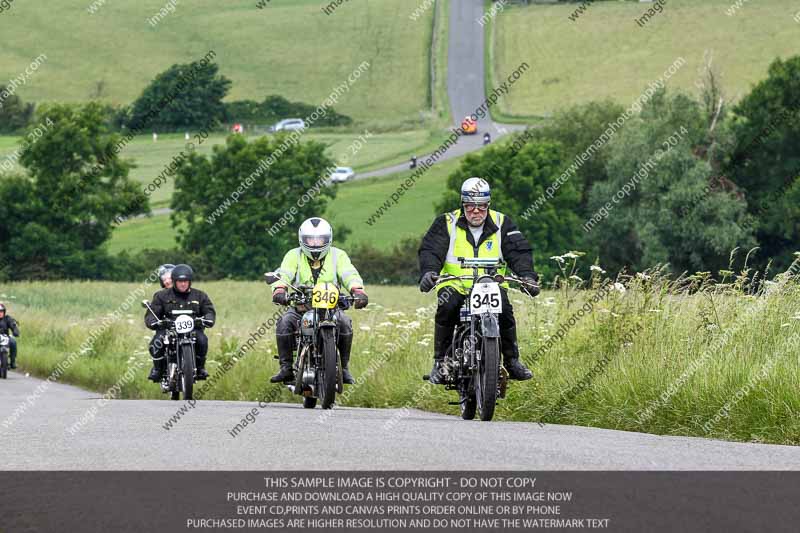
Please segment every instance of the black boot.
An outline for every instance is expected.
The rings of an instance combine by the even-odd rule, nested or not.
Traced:
[[[532,373],[524,364],[519,361],[519,352],[515,326],[505,331],[501,330],[501,338],[504,366],[508,372],[510,379],[524,381],[532,378]]]
[[[166,360],[163,356],[161,358],[153,360],[153,366],[147,379],[154,382],[160,382],[164,373],[166,370]]]
[[[350,358],[353,336],[352,335],[340,335],[337,341],[337,345],[341,360],[342,367],[343,383],[348,384],[355,384],[355,380],[350,372],[348,367]]]
[[[205,357],[196,356],[196,361],[195,380],[199,381],[207,379],[209,375],[205,368]]]
[[[429,377],[430,383],[437,385],[446,383],[446,370],[444,364],[444,358],[447,351],[452,343],[453,333],[453,328],[448,326],[443,326],[437,323],[434,332],[434,364]]]
[[[14,369],[18,368],[16,366],[15,359],[16,361],[16,354],[12,352],[10,356],[10,364],[9,368]]]
[[[294,372],[292,367],[293,359],[293,335],[277,335],[277,345],[279,358],[280,368],[279,372],[270,379],[271,383],[294,382]]]

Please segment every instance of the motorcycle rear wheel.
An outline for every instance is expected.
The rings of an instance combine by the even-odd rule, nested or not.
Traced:
[[[314,409],[316,405],[317,401],[317,398],[309,396],[303,398],[303,407],[309,409]]]
[[[470,394],[466,394],[462,393],[460,395],[461,402],[460,406],[462,419],[467,420],[474,420],[476,413],[477,401],[474,392]]]

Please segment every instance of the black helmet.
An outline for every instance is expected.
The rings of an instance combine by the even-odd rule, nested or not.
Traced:
[[[5,305],[1,302],[0,303],[0,311],[6,312],[6,309]]]
[[[171,273],[173,282],[174,283],[178,281],[187,281],[191,282],[193,278],[193,272],[192,268],[188,265],[184,264],[180,264],[175,266]]]

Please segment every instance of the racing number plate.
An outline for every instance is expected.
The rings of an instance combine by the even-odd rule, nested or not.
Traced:
[[[316,284],[312,291],[312,308],[332,309],[336,307],[338,300],[339,292],[336,286],[331,283],[326,282]]]
[[[175,321],[175,326],[176,332],[181,333],[188,333],[194,330],[194,320],[190,317],[186,315],[180,315]]]
[[[488,282],[475,284],[470,295],[470,314],[474,315],[478,314],[489,313],[498,314],[502,313],[502,302],[500,288],[497,283]]]

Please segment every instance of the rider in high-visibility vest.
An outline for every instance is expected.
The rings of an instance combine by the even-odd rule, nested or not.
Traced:
[[[358,309],[366,307],[368,300],[361,277],[344,251],[332,246],[332,228],[328,222],[316,216],[303,222],[298,231],[299,247],[287,251],[277,272],[281,279],[273,284],[273,302],[283,306],[288,304],[288,282],[295,286],[329,282],[350,292],[355,298],[354,307]],[[298,330],[303,310],[290,307],[288,311],[280,318],[276,326],[277,345],[280,365],[280,371],[270,379],[275,383],[294,381],[294,374],[292,366],[295,334]],[[349,384],[356,383],[348,368],[353,336],[352,321],[341,309],[337,309],[338,338],[337,345],[342,363],[343,382]]]
[[[424,237],[418,251],[421,272],[420,291],[429,292],[434,287],[437,275],[472,275],[472,268],[462,269],[457,257],[495,258],[503,260],[513,272],[532,286],[520,288],[532,297],[539,293],[538,276],[533,268],[532,250],[531,246],[510,218],[502,213],[489,209],[491,197],[489,184],[481,178],[474,177],[466,180],[461,187],[462,208],[438,216]],[[430,383],[443,384],[442,361],[452,342],[454,330],[459,320],[459,311],[473,282],[452,280],[440,284],[434,334],[434,365],[430,375]],[[519,360],[515,318],[507,294],[508,285],[504,282],[501,286],[502,313],[499,317],[500,334],[504,365],[511,379],[526,380],[532,378],[532,373]],[[497,272],[503,274],[507,270],[504,266]]]

